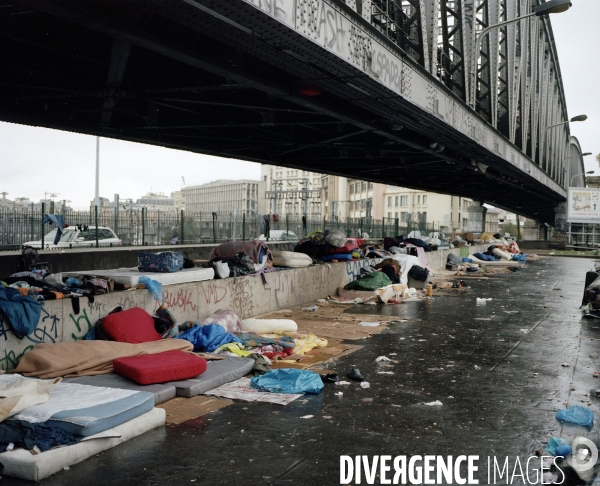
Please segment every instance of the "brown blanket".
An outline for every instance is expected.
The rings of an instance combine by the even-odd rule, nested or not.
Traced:
[[[118,358],[148,354],[154,354],[171,350],[193,351],[193,346],[190,342],[180,339],[166,339],[162,340],[138,344],[125,343],[110,341],[81,341],[40,344],[23,356],[14,372],[27,376],[35,376],[41,378],[47,378],[96,375],[109,373],[113,371],[112,361]]]
[[[241,252],[248,254],[255,264],[260,264],[258,260],[261,249],[264,249],[267,256],[267,266],[272,266],[273,256],[266,243],[257,239],[244,242],[238,241],[234,241],[222,244],[213,249],[211,256],[211,260],[218,258],[225,258],[232,257]]]

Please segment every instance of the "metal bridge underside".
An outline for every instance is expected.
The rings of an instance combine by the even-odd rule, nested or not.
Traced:
[[[403,99],[355,68],[242,1],[199,1],[194,6],[183,1],[139,0],[69,1],[15,0],[0,2],[0,120],[147,143],[184,150],[339,175],[376,182],[463,196],[484,201],[545,222],[554,222],[553,206],[561,200],[554,192],[430,114]],[[473,160],[490,166],[484,174],[475,168]],[[315,97],[302,93],[315,87],[322,92]],[[433,142],[445,146],[441,152],[431,148]],[[210,8],[209,14],[197,5]]]

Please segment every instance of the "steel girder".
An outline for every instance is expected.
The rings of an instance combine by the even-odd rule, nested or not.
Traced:
[[[470,85],[473,81],[471,74],[475,71],[475,111],[561,185],[565,185],[564,160],[569,144],[568,118],[557,55],[550,23],[547,18],[529,17],[490,31],[481,41],[479,52],[472,53],[477,38],[484,28],[529,14],[542,0],[372,0],[371,22],[411,57],[434,75],[457,96],[469,104]],[[345,0],[350,7],[357,8],[358,0]],[[545,130],[549,125],[566,124]]]

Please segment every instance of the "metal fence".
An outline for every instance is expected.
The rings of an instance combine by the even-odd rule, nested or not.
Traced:
[[[84,225],[95,228],[96,224],[112,229],[125,246],[158,245],[169,245],[175,236],[178,240],[178,244],[217,243],[234,240],[247,240],[265,236],[267,229],[265,217],[261,215],[249,217],[243,214],[223,213],[197,213],[148,211],[144,210],[106,211],[93,212],[87,211],[68,211],[61,214],[69,226]],[[397,219],[386,219],[378,220],[370,218],[340,219],[331,220],[314,216],[305,217],[288,215],[275,220],[271,217],[268,222],[270,239],[292,239],[301,238],[317,230],[340,230],[348,236],[365,236],[376,239],[403,234],[414,236],[445,236],[448,232],[447,228],[436,223],[410,222],[401,222]],[[0,211],[0,249],[16,249],[26,242],[39,240],[54,228],[48,224],[42,225],[44,210],[18,209],[2,207]],[[44,239],[45,247],[53,242]]]

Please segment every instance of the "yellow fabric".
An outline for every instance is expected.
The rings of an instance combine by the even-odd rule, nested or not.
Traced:
[[[307,334],[300,334],[293,332],[277,332],[269,334],[262,334],[262,336],[267,338],[276,339],[282,336],[288,336],[294,338],[296,345],[294,349],[294,354],[298,354],[302,355],[315,348],[320,347],[326,347],[328,343],[326,339],[317,337],[317,336],[311,333]]]
[[[246,357],[252,353],[252,352],[244,350],[241,343],[228,343],[221,346],[215,350],[215,353],[231,352],[241,357]]]

